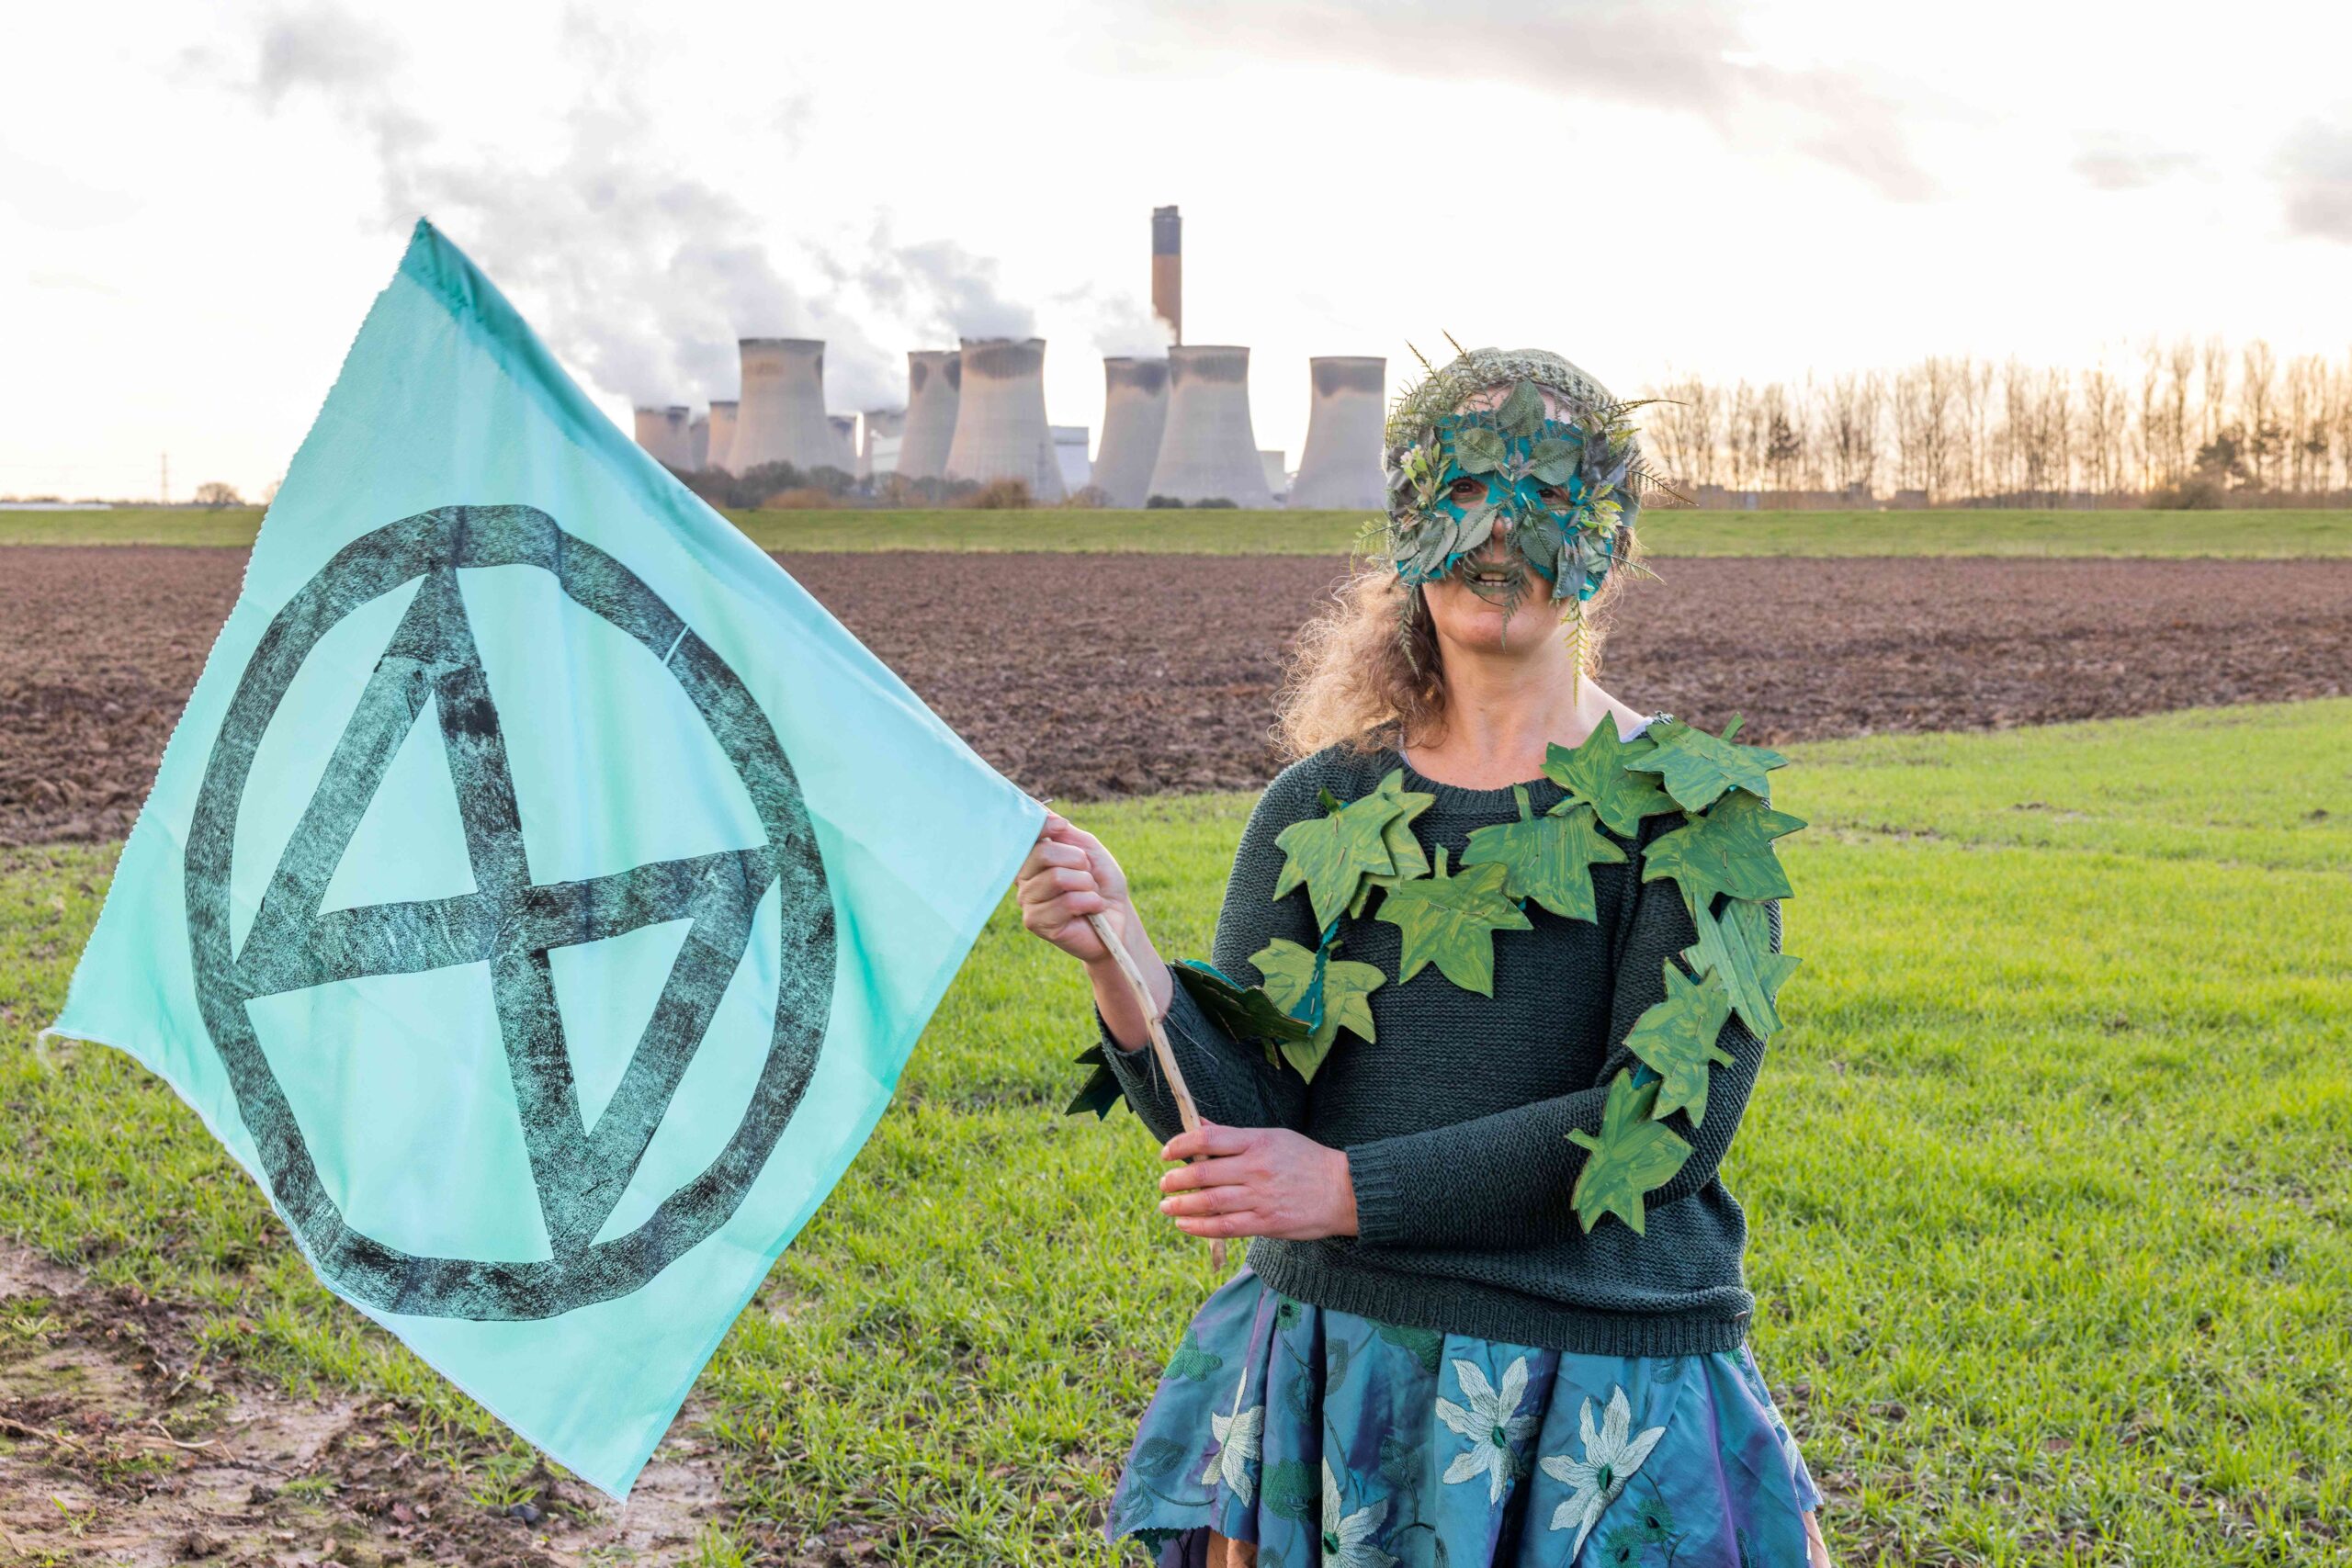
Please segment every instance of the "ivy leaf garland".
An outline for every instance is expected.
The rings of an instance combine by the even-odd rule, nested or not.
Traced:
[[[1704,811],[1727,791],[1736,787],[1762,799],[1769,792],[1767,773],[1786,764],[1785,756],[1770,749],[1736,744],[1731,739],[1741,723],[1736,716],[1720,738],[1688,725],[1667,723],[1653,727],[1654,746],[1646,754],[1625,763],[1634,772],[1657,774],[1667,793],[1686,811]]]
[[[1064,1114],[1073,1116],[1091,1111],[1099,1120],[1106,1119],[1111,1110],[1120,1102],[1124,1092],[1121,1083],[1110,1066],[1100,1044],[1090,1048],[1076,1060],[1079,1066],[1090,1066],[1092,1069],[1084,1084],[1065,1109]]]
[[[1281,1055],[1310,1084],[1343,1027],[1367,1043],[1376,1039],[1368,998],[1386,979],[1378,965],[1332,958],[1340,942],[1336,937],[1315,951],[1276,937],[1250,960],[1264,976],[1263,993],[1293,1018],[1312,1023],[1305,1039],[1280,1042]]]
[[[1532,898],[1553,914],[1590,922],[1598,919],[1590,868],[1594,863],[1624,862],[1626,854],[1600,831],[1594,811],[1582,800],[1563,800],[1543,818],[1533,818],[1526,788],[1513,787],[1521,820],[1477,829],[1469,835],[1462,861],[1464,867],[1494,863],[1506,867],[1505,894],[1514,899]]]
[[[1665,996],[1638,1017],[1623,1043],[1641,1067],[1619,1072],[1609,1086],[1600,1132],[1567,1134],[1589,1154],[1570,1197],[1585,1232],[1613,1213],[1638,1234],[1645,1232],[1645,1196],[1668,1182],[1690,1159],[1691,1145],[1664,1124],[1678,1111],[1696,1129],[1706,1116],[1712,1067],[1734,1063],[1718,1038],[1734,1013],[1761,1040],[1780,1030],[1776,995],[1799,961],[1772,951],[1769,901],[1792,894],[1772,843],[1805,824],[1767,805],[1768,773],[1786,761],[1778,751],[1736,744],[1737,718],[1716,736],[1663,718],[1629,741],[1607,716],[1578,748],[1549,747],[1544,770],[1567,796],[1539,818],[1523,786],[1514,791],[1519,819],[1475,829],[1456,869],[1441,848],[1432,865],[1412,826],[1436,796],[1404,789],[1401,767],[1353,803],[1323,794],[1324,815],[1292,824],[1276,838],[1286,857],[1274,897],[1306,886],[1323,940],[1316,949],[1276,938],[1251,958],[1265,983],[1244,988],[1208,964],[1183,962],[1174,970],[1191,995],[1239,1043],[1262,1044],[1270,1064],[1285,1061],[1311,1083],[1343,1029],[1374,1039],[1371,995],[1387,981],[1378,965],[1337,959],[1339,915],[1363,916],[1379,890],[1378,918],[1400,931],[1400,985],[1433,963],[1453,985],[1492,997],[1495,931],[1532,930],[1522,903],[1529,898],[1563,919],[1597,919],[1590,867],[1630,858],[1617,840],[1636,840],[1646,818],[1678,812],[1685,820],[1653,841],[1644,854],[1644,881],[1673,879],[1692,916],[1698,940],[1664,969]],[[1080,1059],[1096,1069],[1069,1109],[1105,1113],[1120,1091],[1099,1048]],[[1572,455],[1544,451],[1535,464]]]
[[[1342,806],[1325,794],[1326,815],[1295,821],[1277,835],[1276,843],[1287,857],[1272,895],[1277,900],[1303,883],[1307,887],[1317,931],[1326,930],[1354,900],[1366,875],[1395,876],[1397,869],[1385,835],[1389,822],[1408,809],[1400,794],[1391,795],[1384,787]]]
[[[1658,837],[1645,853],[1644,881],[1670,877],[1678,883],[1696,921],[1701,911],[1710,908],[1715,893],[1726,893],[1736,899],[1768,899],[1790,897],[1793,891],[1771,847],[1772,840],[1804,827],[1804,820],[1774,810],[1745,789],[1727,793],[1711,810],[1690,818],[1684,826]]]
[[[1583,743],[1573,750],[1554,744],[1548,747],[1544,772],[1573,798],[1591,806],[1602,825],[1624,839],[1636,837],[1642,818],[1675,810],[1676,806],[1660,784],[1648,774],[1631,771],[1634,763],[1656,748],[1646,732],[1631,741],[1621,741],[1613,714],[1605,716]]]
[[[1598,1137],[1577,1128],[1566,1136],[1589,1152],[1570,1195],[1583,1230],[1589,1234],[1603,1214],[1614,1213],[1638,1235],[1646,1233],[1644,1195],[1670,1180],[1691,1154],[1690,1145],[1654,1118],[1660,1085],[1657,1081],[1636,1086],[1629,1070],[1620,1070],[1611,1086],[1604,1107],[1602,1130]]]
[[[1660,1119],[1679,1109],[1686,1110],[1692,1127],[1702,1124],[1707,1105],[1710,1066],[1733,1064],[1733,1057],[1719,1047],[1718,1037],[1732,1010],[1732,1002],[1720,974],[1711,970],[1703,979],[1690,979],[1669,960],[1663,963],[1666,996],[1643,1011],[1627,1035],[1626,1047],[1661,1077],[1651,1115]]]
[[[1401,810],[1383,827],[1383,840],[1391,856],[1395,870],[1387,874],[1366,874],[1347,910],[1351,918],[1361,918],[1374,891],[1428,874],[1430,863],[1410,824],[1436,802],[1433,793],[1408,791],[1403,788],[1403,769],[1391,770],[1374,792],[1398,803]]]
[[[1758,1038],[1768,1040],[1782,1027],[1775,998],[1784,981],[1798,968],[1801,960],[1772,950],[1769,910],[1764,904],[1731,899],[1719,915],[1702,907],[1696,919],[1699,941],[1680,955],[1695,971],[1721,976],[1732,1006]]]
[[[1432,875],[1390,887],[1375,917],[1399,928],[1401,942],[1399,985],[1409,981],[1425,966],[1434,962],[1445,977],[1463,988],[1491,997],[1493,970],[1492,936],[1498,931],[1528,931],[1533,928],[1523,911],[1504,893],[1507,868],[1495,863],[1467,868],[1459,874],[1448,874],[1446,852],[1441,845]]]
[[[1180,960],[1171,966],[1171,973],[1202,1009],[1240,1044],[1261,1043],[1271,1066],[1280,1046],[1307,1038],[1314,1026],[1290,1015],[1261,987],[1244,987],[1213,965],[1195,960]]]

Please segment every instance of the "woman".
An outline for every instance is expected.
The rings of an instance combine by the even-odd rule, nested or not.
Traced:
[[[1104,846],[1054,817],[1018,883],[1025,927],[1087,964],[1117,1087],[1164,1144],[1163,1213],[1195,1237],[1251,1237],[1247,1264],[1203,1306],[1166,1370],[1114,1496],[1109,1529],[1157,1549],[1162,1564],[1759,1564],[1826,1563],[1813,1512],[1820,1499],[1747,1352],[1743,1213],[1716,1175],[1777,1019],[1779,874],[1768,840],[1799,824],[1763,803],[1763,773],[1781,759],[1630,708],[1589,679],[1590,611],[1630,569],[1643,469],[1623,404],[1555,355],[1467,352],[1402,399],[1390,423],[1388,547],[1303,640],[1283,721],[1295,761],[1264,792],[1244,833],[1216,928],[1214,970],[1162,963]],[[1088,922],[1106,916],[1139,964],[1205,1124],[1187,1134],[1152,1059],[1141,1005]]]

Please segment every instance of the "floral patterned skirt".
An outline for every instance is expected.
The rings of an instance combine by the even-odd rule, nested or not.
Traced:
[[[1388,1325],[1284,1299],[1245,1267],[1204,1304],[1163,1374],[1114,1496],[1107,1529],[1114,1540],[1131,1536],[1156,1551],[1161,1568],[1202,1562],[1209,1531],[1257,1544],[1259,1568],[1566,1568],[1572,1563],[1650,1568],[1805,1568],[1804,1515],[1820,1497],[1747,1350],[1645,1359],[1569,1354]]]

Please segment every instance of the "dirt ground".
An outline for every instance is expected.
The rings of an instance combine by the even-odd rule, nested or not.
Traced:
[[[472,1495],[443,1456],[418,1452],[388,1407],[345,1397],[292,1398],[195,1348],[188,1313],[130,1291],[104,1291],[23,1249],[0,1247],[0,1563],[107,1563],[136,1568],[198,1562],[230,1568],[466,1564],[507,1568],[684,1560],[717,1506],[717,1467],[675,1436],[647,1470],[625,1511],[578,1484],[539,1472],[516,1485],[531,1496],[510,1504]]]
[[[1663,560],[1661,582],[1635,584],[1616,617],[1603,681],[1627,701],[1716,726],[1743,712],[1749,739],[1770,742],[1892,730],[1983,728],[2352,692],[2352,559],[2279,562],[1918,558]],[[1254,785],[1278,765],[1268,737],[1283,647],[1337,581],[1338,562],[1299,558],[865,554],[781,556],[786,566],[985,756],[1031,792],[1067,800]],[[0,844],[117,838],[128,831],[185,696],[242,580],[242,551],[17,547],[0,556]]]

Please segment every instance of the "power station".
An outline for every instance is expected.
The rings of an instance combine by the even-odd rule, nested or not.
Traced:
[[[1378,509],[1384,505],[1383,446],[1385,417],[1385,357],[1324,356],[1309,360],[1311,392],[1310,415],[1306,442],[1286,502],[1292,509]]]
[[[1148,493],[1190,503],[1225,500],[1245,509],[1269,509],[1274,502],[1253,433],[1248,386],[1250,349],[1233,345],[1176,345],[1169,351],[1169,389],[1165,424]]]
[[[739,404],[734,400],[713,400],[709,405],[709,434],[708,468],[731,472],[732,443]]]
[[[943,478],[957,425],[962,364],[958,351],[922,350],[909,352],[909,395],[896,471],[907,479],[937,479]]]
[[[1089,459],[1087,426],[1050,424],[1044,394],[1044,338],[966,337],[957,349],[909,351],[906,405],[833,414],[826,410],[823,341],[780,337],[740,338],[741,388],[737,400],[712,400],[701,416],[682,404],[634,408],[637,441],[672,469],[745,472],[785,462],[806,474],[831,468],[866,487],[895,473],[907,480],[976,485],[1018,480],[1038,504],[1055,504],[1083,490],[1112,507],[1223,502],[1243,508],[1376,509],[1383,504],[1382,454],[1385,359],[1370,356],[1320,356],[1309,359],[1309,423],[1295,471],[1285,468],[1285,453],[1257,446],[1249,392],[1250,348],[1183,343],[1182,215],[1173,204],[1151,209],[1150,305],[1167,354],[1106,355],[1100,446]]]
[[[1105,357],[1105,400],[1100,445],[1093,461],[1091,482],[1106,496],[1108,506],[1133,509],[1146,504],[1167,413],[1168,364],[1164,358]]]
[[[741,373],[738,413],[730,451],[731,470],[741,475],[768,463],[786,462],[805,473],[828,465],[848,471],[823,403],[823,341],[788,338],[745,338],[740,340]]]
[[[960,341],[961,382],[956,420],[944,469],[947,479],[980,482],[1011,479],[1026,484],[1034,500],[1049,505],[1067,497],[1046,413],[1043,381],[1044,339],[967,338]]]

